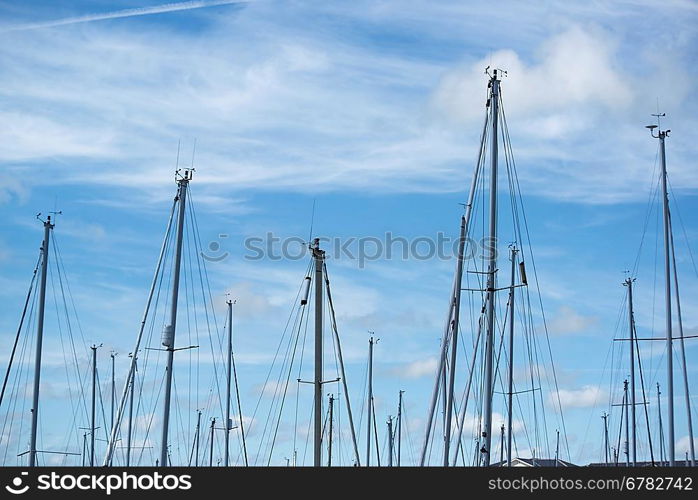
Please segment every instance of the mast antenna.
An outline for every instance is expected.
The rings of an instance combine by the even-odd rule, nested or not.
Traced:
[[[508,72],[505,70],[498,68],[493,69],[493,74],[489,72],[491,67],[489,64],[485,69],[484,73],[486,74],[491,78],[495,78],[497,77],[497,73],[504,75],[505,77],[508,76]]]
[[[657,121],[656,125],[652,124],[645,127],[650,130],[652,137],[656,138],[660,138],[661,135],[668,136],[671,130],[661,131],[661,125],[660,121],[661,117],[665,117],[667,113],[658,113],[650,115],[656,117]],[[654,136],[654,129],[658,129],[658,135]]]
[[[176,160],[176,169],[178,169],[180,153],[181,141],[181,139],[178,139],[177,153]]]
[[[198,139],[194,138],[193,146],[191,163],[191,167],[189,167],[193,170],[194,169],[194,165],[196,149],[197,140]]]
[[[197,170],[193,168],[177,168],[175,172],[175,182],[178,183],[181,181],[191,181],[193,177],[193,173]]]
[[[316,206],[316,198],[314,198],[312,207],[311,216],[310,228],[308,241],[309,243],[312,239],[314,223],[315,210]]]
[[[35,218],[41,222],[45,224],[51,221],[51,215],[62,215],[62,211],[49,211],[48,214],[49,214],[47,220],[45,220],[41,218],[42,213],[40,212],[36,214]]]

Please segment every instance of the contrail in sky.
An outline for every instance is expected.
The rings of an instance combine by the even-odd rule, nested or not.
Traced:
[[[62,26],[67,25],[113,19],[142,16],[187,10],[231,4],[245,4],[249,2],[245,1],[232,0],[193,0],[189,1],[169,3],[156,6],[126,9],[104,13],[89,14],[43,22],[32,23],[7,27],[0,27],[0,32],[21,31]]]

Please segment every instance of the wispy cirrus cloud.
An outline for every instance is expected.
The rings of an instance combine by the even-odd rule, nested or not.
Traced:
[[[42,22],[23,24],[19,24],[14,26],[0,27],[0,32],[23,31],[64,26],[68,25],[106,20],[168,13],[210,7],[235,4],[245,5],[249,1],[229,0],[191,0],[193,1],[176,2],[168,3],[156,6],[125,9],[110,12],[89,14]]]
[[[484,115],[485,65],[500,66],[510,71],[502,86],[521,174],[527,192],[570,201],[608,203],[644,195],[624,188],[628,181],[644,187],[653,146],[642,128],[660,88],[668,113],[686,106],[692,84],[685,67],[687,42],[677,41],[677,50],[659,59],[630,45],[620,34],[596,23],[559,22],[551,34],[527,33],[525,37],[503,37],[486,50],[476,40],[464,39],[462,33],[447,36],[423,25],[434,45],[429,51],[414,52],[363,35],[362,26],[385,22],[397,33],[409,33],[406,16],[422,11],[433,16],[447,6],[431,11],[417,1],[409,14],[389,3],[379,8],[361,3],[351,10],[300,3],[280,11],[263,2],[252,2],[243,10],[210,16],[205,39],[185,31],[132,29],[129,25],[76,24],[59,31],[4,32],[0,60],[8,69],[0,78],[0,93],[13,99],[2,120],[10,125],[1,161],[11,170],[21,164],[44,170],[69,159],[72,168],[61,170],[53,182],[88,183],[152,189],[170,178],[178,138],[198,138],[199,181],[211,196],[221,197],[236,189],[311,191],[447,192],[464,189],[477,142],[474,124]],[[673,174],[684,186],[698,186],[698,177],[679,160]],[[321,12],[326,15],[327,30],[305,30]],[[688,136],[674,139],[677,161],[683,156]],[[678,128],[688,128],[691,120],[676,116]],[[146,9],[171,8],[197,3],[185,2]],[[643,72],[647,68],[660,68],[648,79]],[[599,123],[614,134],[597,134]],[[437,48],[449,47],[447,60]],[[34,165],[48,158],[50,165]],[[591,152],[605,150],[603,157]]]

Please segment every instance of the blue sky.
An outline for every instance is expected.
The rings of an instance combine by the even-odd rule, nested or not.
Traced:
[[[329,236],[381,236],[387,231],[409,238],[455,232],[473,168],[486,93],[485,65],[508,69],[502,87],[560,383],[572,461],[598,460],[602,412],[617,395],[624,368],[607,360],[623,303],[623,271],[633,267],[655,178],[656,143],[644,128],[659,106],[672,133],[666,145],[675,206],[686,228],[675,227],[686,331],[698,328],[697,281],[689,250],[698,236],[696,209],[696,28],[698,6],[691,1],[547,2],[538,5],[447,2],[254,2],[42,27],[41,22],[161,5],[159,1],[0,2],[0,201],[4,216],[0,231],[0,339],[4,360],[10,348],[42,233],[35,213],[62,209],[56,230],[86,341],[106,344],[99,357],[105,371],[109,349],[115,349],[121,372],[137,330],[175,186],[172,177],[180,141],[182,163],[188,163],[196,140],[196,174],[192,187],[203,242],[218,241],[230,257],[209,267],[215,297],[236,296],[236,337],[244,406],[252,407],[307,263],[299,261],[246,261],[243,240],[254,235],[307,236],[315,200],[314,232]],[[394,412],[398,389],[405,389],[414,442],[419,443],[453,268],[453,262],[377,260],[360,270],[354,261],[329,262],[339,321],[357,402],[366,358],[367,329],[382,337],[376,351],[378,422]],[[643,335],[662,335],[661,274],[655,263],[656,212],[652,212],[637,274],[637,325]],[[660,345],[643,352],[649,386],[664,382]],[[687,341],[689,376],[695,387],[697,347]],[[677,411],[677,441],[687,435],[682,405]],[[46,432],[61,435],[66,431],[48,423]],[[220,323],[224,314],[222,297],[215,309]],[[48,404],[61,408],[61,392]]]

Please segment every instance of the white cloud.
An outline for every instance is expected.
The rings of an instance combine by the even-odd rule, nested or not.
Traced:
[[[481,422],[481,417],[468,413],[467,413],[464,420],[464,430],[473,430],[477,431]],[[492,417],[492,427],[497,430],[497,435],[499,435],[499,430],[502,424],[506,424],[508,420],[504,414],[497,412],[493,412]],[[512,421],[512,425],[513,433],[518,433],[523,431],[525,427],[523,421],[515,417]]]
[[[27,200],[28,191],[22,180],[14,176],[6,175],[0,173],[0,204],[8,203],[14,201],[18,202],[19,204],[23,204]]]
[[[486,97],[483,81],[484,67],[500,68],[510,73],[512,78],[504,78],[503,91],[506,107],[512,117],[537,120],[536,125],[545,136],[552,137],[563,135],[579,128],[579,124],[565,113],[582,106],[600,106],[605,109],[613,109],[627,106],[632,98],[632,91],[613,61],[615,43],[603,32],[593,33],[574,27],[545,41],[539,51],[536,63],[526,64],[514,50],[500,50],[466,68],[460,68],[446,73],[434,94],[433,102],[438,111],[450,118],[466,122],[483,116],[483,104]]]
[[[405,364],[393,369],[391,373],[395,376],[408,379],[415,379],[433,375],[436,371],[438,367],[438,359],[434,357],[418,360]]]
[[[690,457],[690,437],[687,435],[682,437],[677,441],[675,446],[676,452],[683,455],[687,452],[689,453],[689,459]],[[698,438],[694,438],[694,449],[698,447]]]
[[[598,322],[597,317],[583,315],[567,305],[561,305],[547,323],[550,334],[573,334],[586,332]]]
[[[56,117],[33,113],[2,111],[0,115],[0,119],[7,124],[3,131],[3,145],[2,162],[16,162],[39,159],[55,155],[96,158],[103,159],[117,153],[112,146],[113,135],[109,131],[107,127],[92,130],[77,123],[72,119],[60,120]]]
[[[279,312],[270,302],[269,298],[265,295],[255,292],[254,284],[249,281],[243,281],[236,284],[226,290],[232,299],[236,301],[235,315],[239,317],[245,317],[264,316],[268,315],[274,311]]]
[[[586,385],[579,389],[560,389],[557,393],[553,392],[549,394],[548,401],[549,407],[558,408],[558,397],[563,410],[569,408],[586,408],[593,407],[608,397],[606,391],[597,386],[590,385]]]

